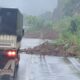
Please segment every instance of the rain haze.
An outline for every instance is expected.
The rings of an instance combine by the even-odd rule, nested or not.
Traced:
[[[47,11],[52,11],[52,13],[55,8],[56,8],[57,4],[57,0],[0,0],[0,7],[9,7],[14,8],[12,7],[19,8],[22,12],[22,13],[30,15],[38,15],[43,13]]]
[[[80,80],[80,0],[0,0],[0,80]],[[14,9],[14,8],[18,8],[19,10]]]

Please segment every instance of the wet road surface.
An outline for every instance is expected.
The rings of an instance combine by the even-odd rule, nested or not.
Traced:
[[[16,80],[80,80],[80,76],[79,78],[80,73],[76,70],[75,69],[72,65],[71,63],[67,62],[66,61],[63,57],[58,57],[46,56],[32,55],[25,54],[21,54],[21,57],[20,64]],[[28,39],[29,40],[24,39],[22,42],[22,48],[28,47],[32,47],[38,45],[40,42],[37,40],[32,40],[32,41]]]
[[[79,74],[78,71],[75,70],[70,63],[66,63],[62,57],[60,58],[61,57],[57,57],[45,56],[45,58],[42,57],[42,59],[40,56],[32,55],[21,55],[21,59],[18,73],[16,80],[80,80]]]
[[[78,71],[74,68],[72,64],[67,61],[62,57],[57,57],[47,56],[31,55],[25,54],[21,54],[20,56],[20,60],[19,67],[15,80],[80,80],[80,75],[79,71]],[[40,40],[35,40],[31,39],[33,40],[27,39],[23,39],[22,43],[22,47],[20,48],[24,48],[33,47],[41,43]]]

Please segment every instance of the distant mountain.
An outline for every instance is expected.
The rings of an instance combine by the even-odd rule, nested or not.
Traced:
[[[66,17],[64,16],[68,16],[79,15],[80,13],[80,0],[58,0],[58,5],[56,9],[54,10],[53,15],[53,19],[54,21],[59,20],[62,18]]]
[[[52,20],[52,17],[53,13],[48,11],[44,13],[39,16],[44,20]]]

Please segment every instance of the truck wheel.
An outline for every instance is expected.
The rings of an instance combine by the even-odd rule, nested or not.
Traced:
[[[19,64],[18,63],[15,67],[17,71],[19,67]]]
[[[6,75],[4,76],[3,76],[1,80],[15,80],[14,77],[13,77]]]
[[[9,80],[15,80],[15,78],[14,77],[10,77]]]
[[[15,80],[17,76],[17,70],[15,66],[14,76],[10,78],[12,79],[10,80]]]

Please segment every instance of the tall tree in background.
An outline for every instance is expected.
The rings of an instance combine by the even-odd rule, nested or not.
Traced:
[[[71,33],[73,34],[72,39],[72,41],[71,41],[73,45],[77,45],[77,38],[76,40],[77,36],[76,31],[77,33],[77,27],[76,20],[72,20],[71,23]]]
[[[70,29],[73,35],[74,34],[77,32],[77,27],[76,22],[77,21],[73,20],[71,22],[71,29]]]

